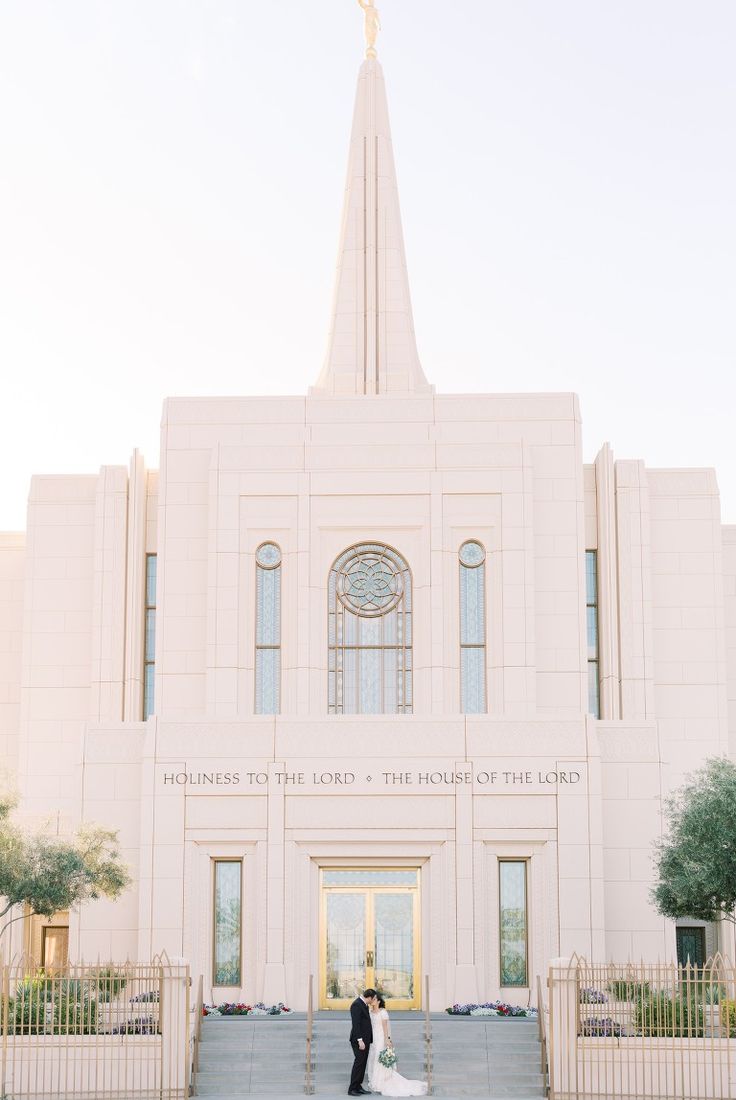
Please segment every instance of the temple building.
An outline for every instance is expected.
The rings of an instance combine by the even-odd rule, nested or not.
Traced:
[[[305,1003],[311,974],[320,1007],[344,1007],[361,986],[378,986],[394,1009],[420,1007],[428,975],[431,1007],[495,997],[526,1005],[550,959],[574,951],[595,961],[706,956],[717,946],[733,952],[733,930],[660,918],[651,906],[652,846],[662,829],[661,798],[708,757],[736,751],[736,528],[722,527],[716,476],[709,469],[648,469],[642,460],[616,460],[606,443],[592,464],[584,463],[579,402],[572,393],[437,394],[423,372],[416,344],[383,72],[371,55],[359,73],[327,353],[321,373],[304,364],[306,396],[171,398],[164,403],[158,471],[135,452],[129,467],[103,466],[97,476],[35,476],[30,487],[27,533],[0,536],[0,744],[26,821],[67,831],[86,820],[116,828],[135,882],[121,899],[16,924],[13,944],[47,965],[65,958],[146,959],[164,949],[204,975],[205,999]]]

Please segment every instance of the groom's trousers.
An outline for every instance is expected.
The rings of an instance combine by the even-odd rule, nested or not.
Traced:
[[[357,1040],[351,1040],[351,1044],[354,1054],[354,1060],[349,1089],[356,1090],[361,1087],[364,1079],[370,1047],[370,1044],[365,1044],[364,1050],[360,1050]]]

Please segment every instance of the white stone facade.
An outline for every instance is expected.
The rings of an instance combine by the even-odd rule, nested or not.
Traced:
[[[673,958],[676,931],[649,906],[652,843],[661,831],[660,797],[709,756],[736,751],[736,528],[721,527],[716,477],[710,470],[650,470],[640,461],[616,461],[605,445],[592,466],[583,464],[579,406],[574,394],[435,395],[424,379],[415,348],[382,76],[375,60],[361,69],[330,350],[319,384],[306,398],[170,398],[163,411],[160,472],[148,471],[136,453],[129,469],[105,466],[97,477],[36,477],[30,489],[27,536],[0,536],[0,743],[29,820],[53,819],[64,830],[85,819],[117,827],[136,884],[117,904],[98,902],[71,916],[71,955],[144,958],[163,948],[204,974],[206,998],[306,1002],[308,976],[321,974],[320,873],[329,868],[420,868],[419,973],[430,977],[432,1007],[499,996],[523,1004],[551,958],[577,951],[597,959]],[[328,575],[343,550],[364,543],[387,543],[401,554],[412,572],[414,625],[412,714],[328,714]],[[485,546],[486,714],[461,714],[459,547],[470,538]],[[281,548],[280,714],[255,715],[256,549],[266,541]],[[243,859],[242,972],[238,989],[213,987],[213,859]],[[527,860],[528,979],[523,987],[502,986],[499,959],[499,859]],[[157,555],[155,713],[143,722],[145,571],[148,554]],[[600,720],[589,715],[585,551],[597,551]]]

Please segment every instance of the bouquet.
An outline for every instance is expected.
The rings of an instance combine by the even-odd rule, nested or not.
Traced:
[[[381,1050],[378,1056],[378,1060],[381,1065],[388,1069],[392,1069],[396,1066],[398,1058],[392,1046]]]

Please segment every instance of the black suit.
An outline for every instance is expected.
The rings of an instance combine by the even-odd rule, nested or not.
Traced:
[[[350,1006],[351,1022],[350,1043],[354,1053],[354,1061],[350,1083],[350,1091],[355,1091],[361,1088],[365,1074],[369,1051],[372,1040],[372,1027],[370,1011],[367,1004],[362,998],[358,997]],[[357,1043],[359,1039],[363,1040],[364,1048],[362,1051]]]

